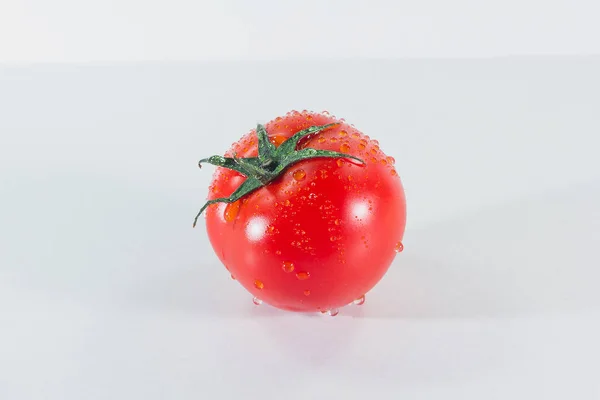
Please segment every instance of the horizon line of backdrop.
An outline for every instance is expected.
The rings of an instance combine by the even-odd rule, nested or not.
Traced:
[[[596,22],[600,11],[600,3],[595,0],[494,0],[483,2],[472,0],[432,0],[410,1],[378,0],[295,0],[284,2],[273,0],[144,0],[57,0],[50,2],[43,0],[0,0],[0,64],[125,62],[132,61],[188,61],[222,59],[277,59],[294,57],[455,58],[491,57],[521,55],[585,55],[600,54],[600,25]]]

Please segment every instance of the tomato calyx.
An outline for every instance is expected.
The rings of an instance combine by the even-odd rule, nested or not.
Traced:
[[[312,126],[298,132],[286,140],[277,147],[270,141],[264,125],[258,124],[256,130],[258,141],[258,157],[238,158],[236,154],[232,157],[225,157],[216,155],[200,160],[198,164],[200,168],[205,163],[228,169],[234,170],[248,177],[229,197],[219,198],[207,201],[202,207],[194,219],[193,227],[195,227],[199,217],[209,205],[217,203],[232,203],[260,188],[265,186],[277,178],[290,166],[300,161],[318,158],[347,158],[364,164],[363,160],[352,155],[326,150],[321,150],[310,148],[297,149],[299,141],[307,136],[318,133],[340,124],[340,122],[317,126]]]

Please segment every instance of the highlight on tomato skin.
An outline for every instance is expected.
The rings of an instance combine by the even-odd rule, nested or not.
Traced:
[[[283,310],[302,312],[320,312],[335,316],[339,308],[349,304],[363,305],[367,293],[382,279],[398,253],[402,251],[406,220],[406,200],[403,186],[392,155],[384,153],[378,142],[345,121],[325,112],[304,111],[292,111],[250,131],[231,146],[224,155],[201,160],[217,166],[208,191],[207,202],[201,211],[204,215],[209,240],[217,256],[232,276],[251,294],[255,304],[265,303]]]

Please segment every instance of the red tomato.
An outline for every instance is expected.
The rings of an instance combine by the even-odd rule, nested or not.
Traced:
[[[406,219],[405,195],[400,178],[394,167],[394,159],[383,153],[378,143],[345,122],[325,113],[299,112],[293,111],[264,125],[271,143],[278,146],[296,133],[311,126],[319,126],[334,123],[338,124],[299,141],[297,149],[331,150],[360,158],[364,163],[346,158],[314,158],[302,160],[287,167],[278,177],[234,202],[211,204],[205,211],[208,236],[217,255],[234,278],[255,297],[277,308],[293,311],[337,313],[336,309],[354,301],[361,302],[365,293],[372,289],[387,271],[397,253],[401,251]],[[218,166],[210,187],[209,200],[231,196],[247,178],[243,173]],[[247,158],[258,156],[257,131],[252,130],[230,148],[225,157]]]

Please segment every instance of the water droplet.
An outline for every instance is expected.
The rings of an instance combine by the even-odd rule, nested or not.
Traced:
[[[258,306],[259,304],[260,306],[263,302],[262,300],[256,297],[253,298],[253,303]]]
[[[312,115],[307,115],[306,118],[306,120],[312,120],[313,119]]]
[[[366,145],[361,142],[360,144],[359,142],[359,148],[360,150],[364,150],[366,147]]]
[[[327,140],[322,136],[321,135],[318,139],[319,144],[320,143],[323,143]]]
[[[365,302],[365,295],[363,295],[357,299],[353,301],[353,304],[358,305],[363,305]]]
[[[269,141],[274,145],[277,147],[287,139],[285,136],[281,135],[277,135],[269,138]]]
[[[214,156],[210,157],[211,162],[217,164],[222,164],[226,162],[225,158],[217,155],[218,156]]]
[[[201,170],[202,168],[202,164],[199,160],[198,165],[198,166]]]
[[[300,181],[304,180],[306,176],[306,172],[300,168],[293,173],[293,177],[296,181]]]
[[[336,164],[337,162],[338,167],[342,167],[344,164],[344,160],[340,158],[341,159],[337,159]]]
[[[394,169],[392,169],[390,173],[391,173],[392,176],[396,176],[397,175],[397,171]]]
[[[263,282],[259,280],[255,280],[254,282],[254,286],[258,289],[261,290],[265,287],[264,286]]]
[[[393,156],[388,156],[386,159],[387,163],[391,165],[394,165],[396,161]]]
[[[268,233],[273,233],[275,229],[276,228],[272,225],[269,225],[267,229]]]
[[[350,151],[350,147],[349,144],[345,143],[344,143],[340,145],[340,151],[343,153],[348,153]]]
[[[294,271],[294,267],[295,268],[293,263],[289,261],[284,261],[286,262],[283,262],[282,268],[286,273],[290,273]]]
[[[359,138],[360,136],[361,135],[357,132],[353,132],[351,136],[354,138]]]
[[[308,197],[309,197],[309,199],[313,200],[317,198],[317,197],[316,193],[310,193]],[[314,185],[314,182],[313,183]]]
[[[235,276],[232,274],[230,275],[232,280],[236,280]]]
[[[333,317],[337,316],[339,314],[339,310],[334,308],[335,309],[331,309],[324,312],[326,314]]]
[[[397,242],[394,248],[395,252],[398,253],[403,251],[404,247],[402,243],[403,242]]]
[[[382,158],[381,160],[380,158],[380,164],[383,165],[387,165],[387,164],[386,160]]]
[[[275,251],[276,256],[277,255],[281,255],[282,254],[280,250],[276,250],[278,251]]]
[[[239,212],[240,204],[241,204],[239,200],[232,203],[227,204],[224,211],[224,218],[226,222],[233,222],[237,216]]]
[[[309,278],[310,276],[309,272],[303,271],[296,273],[296,275],[297,279],[301,280],[305,280]]]
[[[311,291],[309,290],[304,290],[304,292],[303,292],[305,296],[309,296],[311,293]]]
[[[337,239],[337,237],[333,236],[331,236],[330,239],[331,242],[335,242]]]
[[[353,180],[353,176],[350,175],[347,177],[349,181],[352,181]]]
[[[334,142],[334,143],[338,141],[339,140],[335,137],[331,137],[330,140],[330,142]]]
[[[289,207],[291,204],[291,203],[289,199],[287,199],[284,201],[284,205]]]
[[[336,219],[334,222],[334,224],[339,226],[341,223],[340,219]]]
[[[346,134],[348,134],[346,130],[342,130],[339,132],[339,136],[344,137],[348,135]]]

